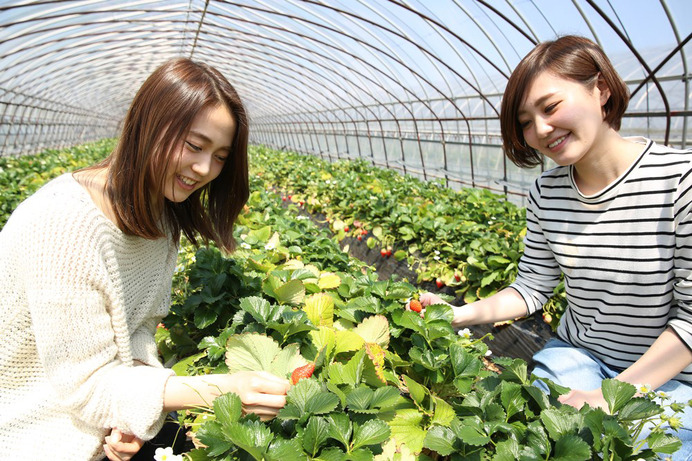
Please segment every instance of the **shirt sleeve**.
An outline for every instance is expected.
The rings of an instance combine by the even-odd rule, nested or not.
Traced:
[[[688,347],[692,349],[692,169],[682,176],[678,188],[678,198],[675,205],[676,239],[675,258],[674,262],[675,280],[673,296],[674,300],[668,323]]]
[[[561,271],[541,227],[539,217],[540,191],[539,178],[533,185],[530,191],[527,209],[527,231],[524,240],[524,252],[519,262],[517,278],[510,286],[520,293],[526,303],[528,315],[540,310],[552,295],[555,288],[559,283]]]
[[[41,221],[41,230],[32,232],[33,241],[27,250],[25,286],[38,353],[49,387],[55,398],[73,417],[91,426],[106,428],[118,427],[145,440],[152,438],[163,424],[163,393],[166,381],[173,371],[147,366],[133,366],[132,355],[123,354],[124,346],[122,342],[124,317],[117,281],[112,279],[107,266],[114,256],[105,236],[103,220],[85,220],[81,217],[49,212]]]

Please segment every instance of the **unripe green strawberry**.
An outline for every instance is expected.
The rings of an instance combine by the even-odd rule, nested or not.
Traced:
[[[297,368],[292,372],[291,377],[291,381],[295,386],[300,379],[307,378],[311,377],[315,369],[315,364],[311,362],[303,366]]]

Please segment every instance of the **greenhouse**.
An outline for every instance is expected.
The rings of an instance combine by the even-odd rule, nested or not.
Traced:
[[[692,227],[692,167],[690,156],[692,2],[685,0],[121,0],[0,0],[0,300],[0,459],[133,460],[625,460],[692,459]]]

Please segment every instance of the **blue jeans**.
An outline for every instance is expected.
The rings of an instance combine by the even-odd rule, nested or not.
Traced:
[[[545,346],[534,355],[535,366],[533,373],[539,377],[549,378],[556,383],[569,388],[586,391],[600,388],[602,379],[614,378],[619,372],[610,368],[586,350],[576,347],[556,338],[548,340]],[[671,456],[674,461],[692,460],[692,410],[688,406],[685,411],[677,415],[682,421],[683,426],[677,433],[669,428],[667,432],[680,438],[683,446]],[[675,401],[685,404],[692,398],[692,385],[675,380],[671,380],[655,390],[665,392],[670,398],[667,402]],[[537,380],[536,385],[547,392],[547,387],[541,382]],[[644,437],[649,433],[643,433]]]

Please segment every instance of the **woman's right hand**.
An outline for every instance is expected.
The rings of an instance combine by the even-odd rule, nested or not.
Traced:
[[[239,396],[242,402],[244,413],[255,413],[263,420],[267,420],[271,419],[277,415],[280,409],[284,407],[286,403],[286,394],[290,387],[290,383],[287,379],[280,378],[266,371],[240,371],[231,375],[233,391]]]

